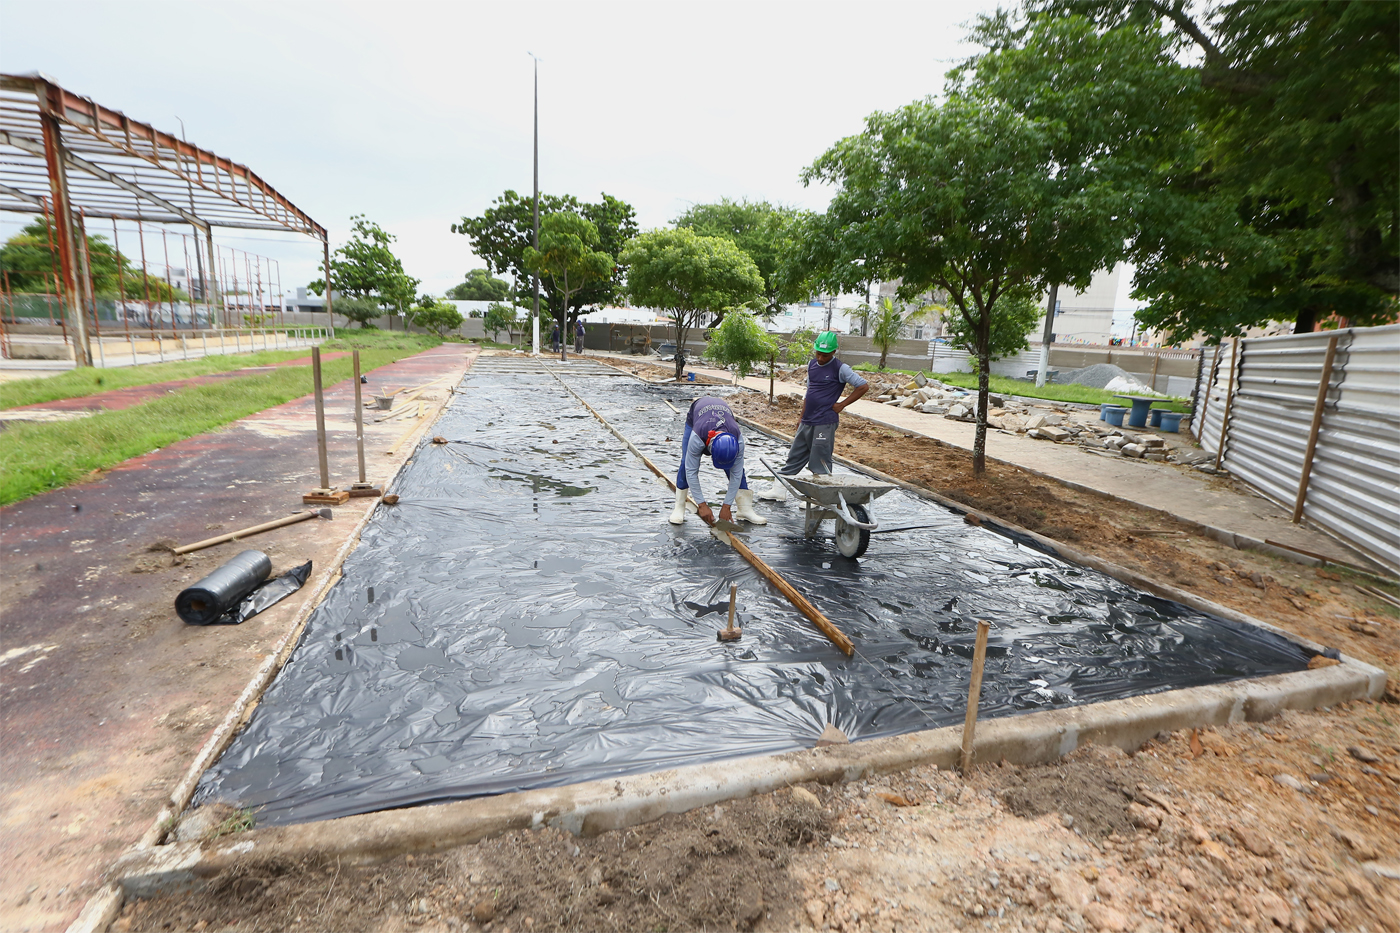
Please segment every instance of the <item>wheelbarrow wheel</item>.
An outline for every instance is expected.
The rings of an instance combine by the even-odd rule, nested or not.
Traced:
[[[847,523],[844,519],[836,517],[834,537],[839,553],[848,558],[859,558],[866,552],[870,539],[870,531]],[[848,507],[851,514],[857,521],[869,523],[869,516],[863,506],[851,503]]]

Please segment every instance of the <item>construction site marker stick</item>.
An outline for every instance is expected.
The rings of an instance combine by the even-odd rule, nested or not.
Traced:
[[[986,647],[990,623],[979,619],[976,637],[969,691],[968,703],[962,739],[960,769],[964,775],[970,773],[974,758],[975,728],[980,698],[980,691],[984,667]]]

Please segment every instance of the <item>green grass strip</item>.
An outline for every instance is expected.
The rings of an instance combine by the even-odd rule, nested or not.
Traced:
[[[0,505],[16,502],[39,493],[79,482],[92,473],[184,439],[213,430],[238,419],[308,394],[313,390],[310,366],[294,366],[209,384],[193,386],[120,410],[102,412],[80,420],[42,423],[12,423],[0,436]],[[364,373],[420,351],[421,345],[400,348],[361,350],[361,367]],[[343,358],[323,363],[323,377],[327,387],[350,377],[352,360]]]
[[[1026,382],[994,374],[990,376],[989,385],[991,393],[1058,401],[1098,405],[1104,403],[1124,404],[1123,400],[1110,391],[1077,384],[1063,384],[1051,383],[1038,387],[1032,382]],[[978,376],[973,373],[931,373],[931,377],[947,384],[974,390],[978,389]],[[1188,400],[1165,397],[1154,405],[1171,411],[1190,412]],[[853,368],[868,372],[880,372],[872,364],[862,364]],[[914,371],[887,369],[886,373],[899,373],[911,375]]]
[[[250,367],[269,365],[310,356],[310,347],[210,356],[185,362],[157,363],[106,369],[87,367],[45,377],[0,382],[0,410],[63,399],[84,397],[111,390],[175,380]],[[324,353],[355,349],[410,350],[416,352],[442,343],[436,337],[406,334],[402,332],[342,330],[336,338],[321,345]]]

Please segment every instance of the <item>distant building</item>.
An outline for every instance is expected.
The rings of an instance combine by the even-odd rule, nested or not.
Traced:
[[[1088,288],[1082,291],[1061,288],[1058,293],[1053,328],[1054,342],[1060,344],[1109,345],[1113,336],[1114,310],[1123,268],[1121,264],[1111,269],[1095,273]],[[1032,346],[1039,346],[1042,341],[1045,319],[1043,313],[1034,328],[1027,336]],[[1042,294],[1037,297],[1038,304],[1043,308],[1049,295]]]

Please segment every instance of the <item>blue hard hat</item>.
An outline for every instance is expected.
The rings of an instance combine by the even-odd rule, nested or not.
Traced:
[[[728,469],[735,461],[738,451],[738,440],[732,435],[725,433],[715,437],[711,443],[711,452],[714,465],[720,469]]]

